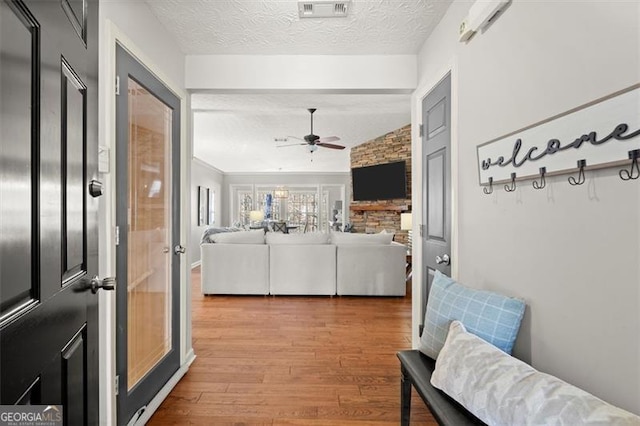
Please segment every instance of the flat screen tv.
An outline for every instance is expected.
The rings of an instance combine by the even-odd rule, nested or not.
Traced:
[[[353,197],[354,201],[359,201],[401,199],[406,198],[406,166],[405,161],[396,162],[356,168],[351,168],[353,189]]]

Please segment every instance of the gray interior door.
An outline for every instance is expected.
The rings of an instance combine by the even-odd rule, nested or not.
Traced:
[[[119,90],[117,97],[116,125],[117,141],[117,184],[116,219],[119,232],[119,241],[117,249],[117,273],[119,284],[117,299],[117,368],[119,380],[118,399],[118,424],[125,424],[141,415],[149,402],[179,368],[179,304],[180,288],[179,275],[181,256],[184,250],[180,244],[180,100],[139,62],[118,45],[116,55]]]
[[[97,183],[98,121],[98,0],[21,1],[0,0],[0,78],[1,82],[0,173],[0,404],[63,405],[64,425],[98,424],[98,296],[89,287],[98,267],[97,214],[99,187]]]
[[[423,133],[422,137],[423,167],[423,214],[421,230],[423,249],[423,263],[425,270],[423,277],[423,299],[422,304],[423,310],[421,318],[424,318],[424,311],[435,270],[451,276],[451,169],[450,151],[451,135],[451,112],[450,104],[451,78],[448,74],[424,99],[422,105]]]

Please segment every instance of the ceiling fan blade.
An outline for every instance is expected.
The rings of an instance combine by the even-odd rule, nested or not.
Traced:
[[[345,149],[345,146],[321,142],[320,143],[316,143],[315,145],[323,147],[332,149],[336,149],[340,150]]]
[[[296,146],[301,145],[307,145],[307,143],[292,143],[294,144],[279,145],[275,146],[279,148],[282,147]]]
[[[316,142],[320,142],[322,143],[339,141],[340,139],[339,137],[335,136],[330,136],[328,137],[322,137]]]
[[[287,139],[294,139],[302,141],[303,141],[305,140],[299,137],[293,136],[286,136]]]

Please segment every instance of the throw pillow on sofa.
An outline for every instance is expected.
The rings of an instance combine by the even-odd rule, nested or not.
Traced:
[[[490,425],[640,425],[640,417],[609,404],[590,394],[553,376],[538,371],[529,365],[507,354],[467,331],[461,322],[453,321],[450,326],[446,342],[436,362],[436,366],[431,378],[431,384],[447,394],[484,422]]]
[[[350,233],[340,232],[331,232],[331,242],[336,245],[359,244],[357,245],[365,244],[370,245],[391,244],[395,233],[388,233],[385,231],[375,234]]]
[[[210,227],[206,228],[202,235],[200,244],[213,243],[212,237],[216,234],[230,232],[236,232],[241,230],[240,228],[230,227]]]
[[[419,344],[419,350],[431,358],[436,359],[446,339],[451,320],[460,320],[469,331],[494,345],[510,355],[517,336],[525,309],[525,302],[519,299],[507,297],[494,292],[471,289],[436,271],[428,299],[423,332]]]
[[[264,229],[257,229],[259,230],[254,230],[216,234],[211,237],[211,239],[214,243],[237,244],[264,244],[265,240]]]

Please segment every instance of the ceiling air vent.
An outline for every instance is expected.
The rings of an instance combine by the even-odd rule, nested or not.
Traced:
[[[299,1],[298,4],[299,14],[300,18],[317,18],[340,17],[346,17],[348,14],[349,8],[351,4],[351,0],[336,1],[318,0],[313,0],[309,1]]]

